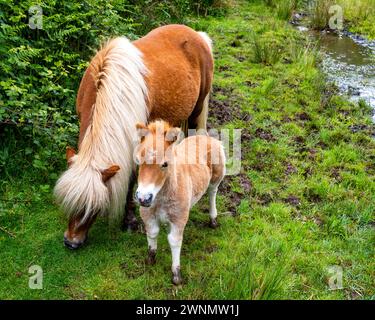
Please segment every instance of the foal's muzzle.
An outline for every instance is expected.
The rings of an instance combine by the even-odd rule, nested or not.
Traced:
[[[141,194],[138,190],[135,195],[135,197],[141,206],[146,207],[150,207],[152,203],[153,197],[153,193]]]

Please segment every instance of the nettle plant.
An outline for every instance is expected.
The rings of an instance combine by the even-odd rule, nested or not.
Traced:
[[[134,24],[131,18],[116,10],[114,5],[103,1],[66,2],[49,0],[38,3],[34,1],[17,1],[1,0],[0,25],[0,120],[1,147],[0,166],[6,166],[6,158],[16,152],[23,154],[30,160],[36,169],[47,172],[56,164],[56,160],[61,158],[66,145],[78,131],[78,127],[75,111],[75,97],[78,86],[88,60],[103,39],[110,36],[124,34],[129,36],[133,34]],[[12,151],[11,139],[19,140]],[[41,20],[36,20],[34,16],[41,12]],[[35,23],[34,28],[29,26],[30,21]],[[34,12],[29,8],[40,8]]]

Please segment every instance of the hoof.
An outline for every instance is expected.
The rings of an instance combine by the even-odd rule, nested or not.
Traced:
[[[146,260],[146,264],[149,265],[155,265],[156,263],[156,251],[154,250],[149,250],[147,259]]]
[[[209,224],[210,228],[214,229],[218,228],[219,225],[216,218],[212,219],[211,219]]]
[[[177,268],[175,272],[172,272],[172,283],[175,285],[181,285],[183,282],[182,276],[181,275],[180,268]]]
[[[122,231],[137,232],[139,228],[139,224],[137,220],[135,219],[136,220],[129,221],[125,221],[122,226]]]

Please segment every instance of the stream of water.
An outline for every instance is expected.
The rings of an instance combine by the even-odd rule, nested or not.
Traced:
[[[366,41],[364,38],[345,32],[340,34],[328,31],[318,32],[311,31],[303,26],[296,27],[301,31],[309,32],[320,44],[320,49],[323,55],[322,64],[322,68],[330,82],[334,82],[343,94],[347,95],[351,100],[357,102],[362,99],[375,109],[375,42]],[[373,118],[375,122],[375,113]]]

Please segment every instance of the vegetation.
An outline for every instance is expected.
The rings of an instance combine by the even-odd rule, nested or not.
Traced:
[[[364,35],[371,39],[375,40],[375,0],[338,0],[339,4],[343,6],[344,12],[344,18],[349,25],[349,30],[357,34]]]
[[[290,19],[294,10],[298,8],[303,1],[301,0],[280,0],[282,1],[274,0],[264,0],[265,4],[275,9],[276,14],[278,18],[286,20]]]
[[[344,23],[344,27],[354,33],[366,36],[370,39],[375,39],[375,0],[322,0],[314,0],[310,6],[310,22],[313,27],[317,29],[324,29],[329,26],[329,22],[333,14],[329,12],[330,6],[338,5],[342,8]]]
[[[329,12],[330,6],[338,5],[343,8],[344,27],[357,34],[363,35],[371,39],[375,39],[375,0],[315,0],[311,1],[307,0],[262,0],[266,5],[273,8],[276,16],[281,19],[290,20],[294,12],[299,11],[304,11],[309,14],[308,21],[311,26],[316,29],[322,30],[329,27],[329,22],[333,14]]]
[[[187,14],[217,14],[225,10],[225,2],[221,0],[203,0],[199,1],[187,0],[160,1],[152,0],[133,1],[129,0],[61,1],[52,0],[44,1],[18,1],[0,0],[1,9],[0,14],[0,138],[0,173],[9,176],[16,175],[20,167],[32,165],[41,175],[55,179],[55,168],[61,163],[63,152],[67,143],[74,145],[78,129],[75,111],[75,96],[81,78],[90,58],[102,42],[110,37],[124,35],[133,39],[159,25],[176,22],[183,23]],[[28,22],[41,23],[41,29],[31,29]],[[16,152],[17,156],[11,167],[7,161]],[[38,20],[38,10],[43,10],[42,20]],[[40,9],[34,9],[28,10],[38,5]],[[43,147],[48,144],[48,148]]]
[[[91,33],[92,25],[70,37],[48,42],[48,36],[41,41],[42,31],[36,38],[42,51],[29,59],[32,63],[21,65],[22,59],[9,67],[6,62],[13,56],[2,52],[1,67],[15,81],[6,87],[2,78],[2,121],[18,124],[1,126],[0,159],[0,262],[0,298],[5,299],[136,299],[141,298],[216,299],[374,299],[374,269],[375,155],[374,125],[371,119],[371,109],[364,103],[354,104],[337,95],[337,90],[326,83],[316,64],[320,57],[311,43],[289,25],[275,7],[268,6],[262,1],[238,1],[232,3],[225,16],[196,17],[196,5],[189,16],[183,14],[183,21],[198,30],[206,31],[214,40],[216,68],[209,123],[212,128],[242,128],[242,169],[239,175],[226,177],[219,190],[218,205],[220,227],[215,231],[206,227],[208,199],[202,199],[193,210],[186,230],[182,254],[183,275],[187,282],[180,288],[173,288],[169,279],[170,254],[165,232],[161,233],[157,265],[145,266],[147,248],[145,235],[141,233],[123,233],[102,219],[93,226],[86,246],[75,252],[65,249],[61,240],[67,221],[53,202],[51,191],[58,174],[64,167],[62,159],[66,143],[75,142],[78,124],[74,114],[74,96],[85,65],[98,41]],[[128,36],[141,34],[137,20],[129,17],[130,22],[118,23],[123,17],[112,2],[107,23],[95,16],[106,11],[92,8],[95,18],[100,24],[96,31],[103,36],[123,30]],[[28,289],[28,267],[39,264],[44,270],[43,290]],[[337,266],[343,270],[343,289],[329,290],[330,266]],[[79,16],[71,25],[85,20],[83,11],[67,6]],[[56,93],[47,87],[53,84],[57,86]],[[31,40],[25,35],[24,46]],[[50,45],[46,49],[42,44],[43,40]],[[16,39],[12,46],[23,43]],[[23,125],[32,119],[32,125]]]

